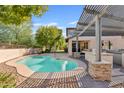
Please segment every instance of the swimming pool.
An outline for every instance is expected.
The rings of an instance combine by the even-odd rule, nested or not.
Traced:
[[[76,68],[77,68],[77,64],[76,63],[72,61],[66,60],[57,59],[51,56],[31,56],[24,58],[24,59],[17,62],[17,64],[23,64],[27,66],[27,67],[33,71],[38,72],[60,72],[72,70]]]

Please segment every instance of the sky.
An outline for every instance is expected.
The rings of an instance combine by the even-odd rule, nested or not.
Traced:
[[[66,37],[66,28],[69,27],[76,27],[76,22],[78,21],[81,14],[83,10],[84,6],[80,5],[49,5],[48,7],[48,11],[42,16],[41,17],[37,17],[33,16],[32,18],[33,28],[32,26],[33,33],[35,33],[37,29],[41,26],[47,26],[45,25],[52,26],[50,25],[56,26],[64,31],[63,32],[64,37]]]

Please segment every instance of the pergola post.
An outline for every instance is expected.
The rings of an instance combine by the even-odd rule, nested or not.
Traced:
[[[96,17],[95,27],[96,41],[96,62],[100,62],[101,60],[101,35],[102,37],[101,30],[101,18],[99,18],[98,14]]]
[[[68,48],[69,56],[72,56],[72,41],[73,40],[69,39],[68,44]]]
[[[78,52],[78,34],[76,37],[76,52]]]

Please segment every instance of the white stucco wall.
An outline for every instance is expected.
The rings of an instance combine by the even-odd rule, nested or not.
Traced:
[[[0,49],[0,63],[3,62],[4,62],[11,59],[24,55],[27,51],[26,49]]]
[[[122,49],[120,48],[124,49],[124,38],[113,38],[112,43],[112,45],[113,49],[117,49],[119,48]]]

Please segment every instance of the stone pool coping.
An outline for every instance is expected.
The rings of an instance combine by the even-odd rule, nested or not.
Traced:
[[[21,56],[23,57],[16,58],[5,63],[5,64],[16,68],[17,72],[21,75],[25,77],[28,77],[34,73],[33,71],[28,68],[28,67],[23,64],[17,64],[16,62],[25,58],[26,57],[28,56]]]
[[[60,72],[37,72],[41,74],[42,74],[42,78],[41,76],[39,77],[40,76],[34,77],[32,78],[40,78],[44,79],[48,78],[46,79],[57,78],[62,78],[69,77],[77,75],[81,73],[85,70],[83,67],[79,67],[79,65],[76,69],[68,71]],[[30,77],[33,73],[37,73],[33,71],[26,66],[27,65],[21,64],[17,64],[16,62],[25,58],[26,57],[31,56],[35,56],[33,55],[26,55],[28,56],[24,56],[16,58],[12,60],[10,60],[4,63],[7,65],[12,66],[16,68],[18,73],[23,76],[26,77]],[[53,75],[50,77],[47,75],[49,74],[51,73]],[[39,56],[43,56],[41,55],[43,54],[39,55]],[[60,59],[62,59],[61,56]],[[45,55],[47,55],[46,53]],[[56,75],[57,73],[57,77]]]

